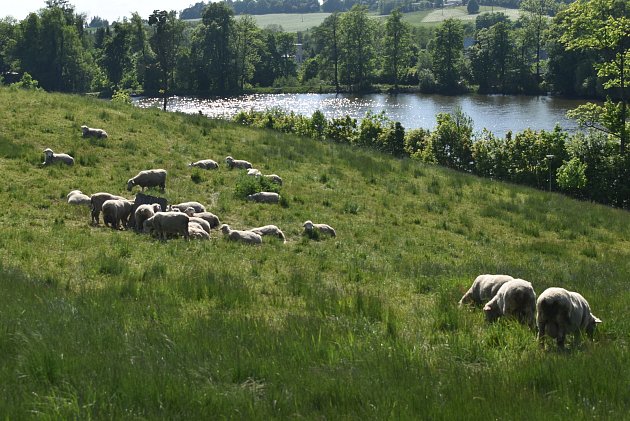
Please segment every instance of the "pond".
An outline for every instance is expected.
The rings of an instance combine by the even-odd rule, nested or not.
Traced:
[[[527,128],[538,130],[552,130],[556,124],[569,131],[577,130],[576,121],[566,118],[566,112],[586,102],[582,100],[566,99],[549,96],[468,95],[460,96],[452,96],[417,94],[370,94],[366,95],[338,94],[253,94],[233,97],[205,99],[184,96],[170,98],[167,110],[188,113],[201,112],[208,117],[229,119],[242,110],[262,110],[274,108],[309,116],[319,109],[329,119],[348,115],[359,120],[369,111],[376,113],[384,112],[387,117],[402,124],[406,129],[415,128],[434,129],[436,124],[436,114],[443,112],[451,112],[458,107],[473,120],[475,132],[479,132],[485,128],[498,136],[504,136],[508,131],[519,132]],[[134,99],[134,104],[140,107],[161,107],[161,98],[138,97]]]

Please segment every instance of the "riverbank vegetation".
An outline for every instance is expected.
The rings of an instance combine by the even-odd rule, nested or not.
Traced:
[[[105,102],[93,98],[0,87],[0,197],[5,209],[0,215],[0,337],[0,412],[7,419],[174,419],[227,418],[250,419],[324,418],[337,419],[623,419],[629,413],[628,382],[630,324],[627,318],[630,220],[627,212],[511,184],[488,180],[426,163],[354,147],[189,115],[134,108],[123,101]],[[276,223],[289,239],[251,247],[225,241],[214,231],[209,242],[159,241],[131,232],[89,225],[89,209],[66,204],[66,193],[77,188],[88,194],[104,191],[127,196],[126,183],[138,170],[160,166],[168,171],[166,191],[148,190],[173,202],[196,199],[236,229]],[[478,273],[509,273],[531,281],[538,293],[552,285],[582,292],[602,322],[593,341],[569,342],[567,352],[539,348],[533,331],[513,320],[487,325],[480,309],[459,309],[456,304]],[[282,175],[284,206],[246,203],[235,193],[243,175],[224,166],[213,172],[189,168],[186,163],[203,158],[221,160],[227,155],[250,160],[264,172]],[[333,225],[338,237],[317,241],[302,237],[302,223],[308,219]],[[44,147],[74,155],[75,166],[40,166]],[[82,139],[81,124],[107,129],[107,140]]]

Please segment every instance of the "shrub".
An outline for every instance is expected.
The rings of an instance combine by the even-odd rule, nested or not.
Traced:
[[[469,0],[468,4],[467,5],[467,10],[468,14],[474,14],[479,13],[479,2],[478,4],[477,0]]]

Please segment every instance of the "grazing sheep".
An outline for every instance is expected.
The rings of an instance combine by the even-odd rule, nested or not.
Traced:
[[[262,237],[258,234],[250,231],[246,231],[232,230],[229,225],[223,224],[220,229],[224,235],[230,240],[235,241],[239,241],[243,242],[247,244],[262,244]]]
[[[132,200],[122,199],[111,199],[105,201],[102,206],[104,224],[107,226],[108,224],[115,229],[119,229],[121,221],[125,228],[127,228],[128,222],[134,203]]]
[[[323,234],[329,235],[336,238],[336,231],[330,226],[326,224],[315,224],[311,221],[307,219],[303,225],[305,232],[310,233],[317,231],[318,233]]]
[[[43,152],[45,156],[45,159],[42,165],[47,165],[54,164],[60,162],[69,165],[69,166],[74,165],[74,158],[68,154],[62,153],[54,153],[50,148],[46,148]]]
[[[134,213],[135,227],[136,231],[142,231],[144,226],[144,221],[155,215],[156,212],[161,212],[161,206],[157,203],[153,204],[142,204],[137,207]]]
[[[512,276],[506,275],[483,274],[476,277],[472,285],[460,300],[458,305],[462,306],[465,304],[471,303],[475,305],[481,305],[489,301],[494,297],[501,286],[507,282],[514,279]]]
[[[260,170],[253,168],[249,168],[247,171],[247,175],[250,176],[254,177],[258,177],[262,176],[262,174]]]
[[[204,230],[202,226],[195,222],[189,222],[188,229],[189,234],[189,238],[194,239],[206,240],[210,240],[210,236],[208,232]]]
[[[595,327],[602,321],[592,314],[588,303],[584,297],[576,292],[569,291],[565,289],[556,287],[551,287],[542,292],[536,303],[537,315],[538,338],[542,346],[544,334],[556,339],[559,348],[563,348],[566,336],[570,333],[577,336],[583,329],[592,340]]]
[[[268,179],[272,182],[276,184],[281,185],[283,184],[283,181],[281,177],[275,174],[271,174],[262,176]]]
[[[260,192],[252,194],[247,196],[247,200],[248,200],[260,203],[279,203],[280,199],[280,194],[273,192]]]
[[[227,163],[228,168],[232,169],[235,168],[244,169],[248,169],[252,168],[252,164],[250,162],[243,160],[236,160],[231,157],[232,156],[227,156],[225,159],[226,165]]]
[[[286,239],[284,234],[277,226],[273,225],[267,225],[259,227],[250,229],[248,230],[262,236],[260,237],[269,235],[271,236],[275,236],[281,239],[286,244]]]
[[[90,195],[92,224],[99,225],[99,216],[103,205],[105,201],[110,200],[116,199],[127,200],[123,197],[119,196],[108,193],[101,192]]]
[[[140,186],[143,192],[145,187],[152,187],[159,186],[163,190],[165,189],[165,185],[167,173],[167,171],[163,169],[153,169],[141,171],[134,177],[128,180],[127,185],[127,190],[131,191],[134,186],[136,185]]]
[[[170,209],[173,210],[177,209],[178,211],[185,212],[188,207],[194,208],[194,212],[204,212],[206,211],[205,206],[199,203],[200,202],[191,201],[189,202],[183,202],[178,204],[172,205],[171,205]]]
[[[201,160],[188,164],[189,167],[195,167],[207,170],[214,169],[218,169],[218,166],[219,167],[217,162],[211,159],[204,159],[206,160]]]
[[[82,127],[81,125],[82,135],[84,138],[89,137],[103,138],[107,138],[109,136],[108,135],[105,130],[101,129],[93,128],[91,128],[85,125],[83,125]]]
[[[79,190],[74,190],[67,194],[67,201],[69,204],[78,205],[89,205],[91,204],[90,197],[84,194]]]
[[[534,324],[536,303],[536,295],[530,282],[520,279],[512,279],[502,285],[499,289],[494,297],[484,306],[483,310],[488,321],[492,322],[503,316],[515,316],[521,323],[526,323],[533,328]]]
[[[182,235],[187,241],[189,237],[189,232],[188,228],[189,218],[186,214],[179,212],[160,212],[144,221],[143,229],[147,232],[153,231],[161,239],[166,240],[168,234]]]
[[[205,220],[201,218],[189,215],[189,223],[194,223],[198,225],[205,231],[209,234],[211,230],[211,227],[209,223]]]

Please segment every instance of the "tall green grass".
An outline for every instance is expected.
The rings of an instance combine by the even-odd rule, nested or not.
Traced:
[[[80,97],[0,89],[0,198],[5,208],[0,214],[0,395],[0,413],[9,419],[191,419],[195,418],[470,419],[624,419],[630,410],[629,326],[627,314],[630,261],[628,213],[525,188],[494,182],[439,168],[340,145],[246,128],[201,117],[147,110]],[[165,197],[171,202],[197,200],[235,229],[275,223],[284,231],[289,243],[270,241],[257,248],[227,242],[215,231],[210,242],[159,241],[132,232],[89,226],[89,210],[68,205],[64,195],[77,188],[88,194],[103,191],[129,196],[125,181],[140,170],[155,167],[168,169]],[[488,326],[479,310],[459,309],[456,302],[479,273],[507,273],[530,280],[538,293],[553,285],[582,292],[603,322],[593,341],[569,342],[567,352],[539,348],[531,330],[507,319]],[[188,162],[209,157],[221,162],[228,155],[249,160],[263,172],[282,175],[284,206],[249,203],[238,193],[243,174],[235,170],[200,171],[186,167]],[[338,238],[313,240],[302,234],[302,223],[308,219],[333,225]],[[76,166],[40,167],[45,147],[75,155]],[[101,143],[81,139],[79,126],[105,127],[111,137]]]

